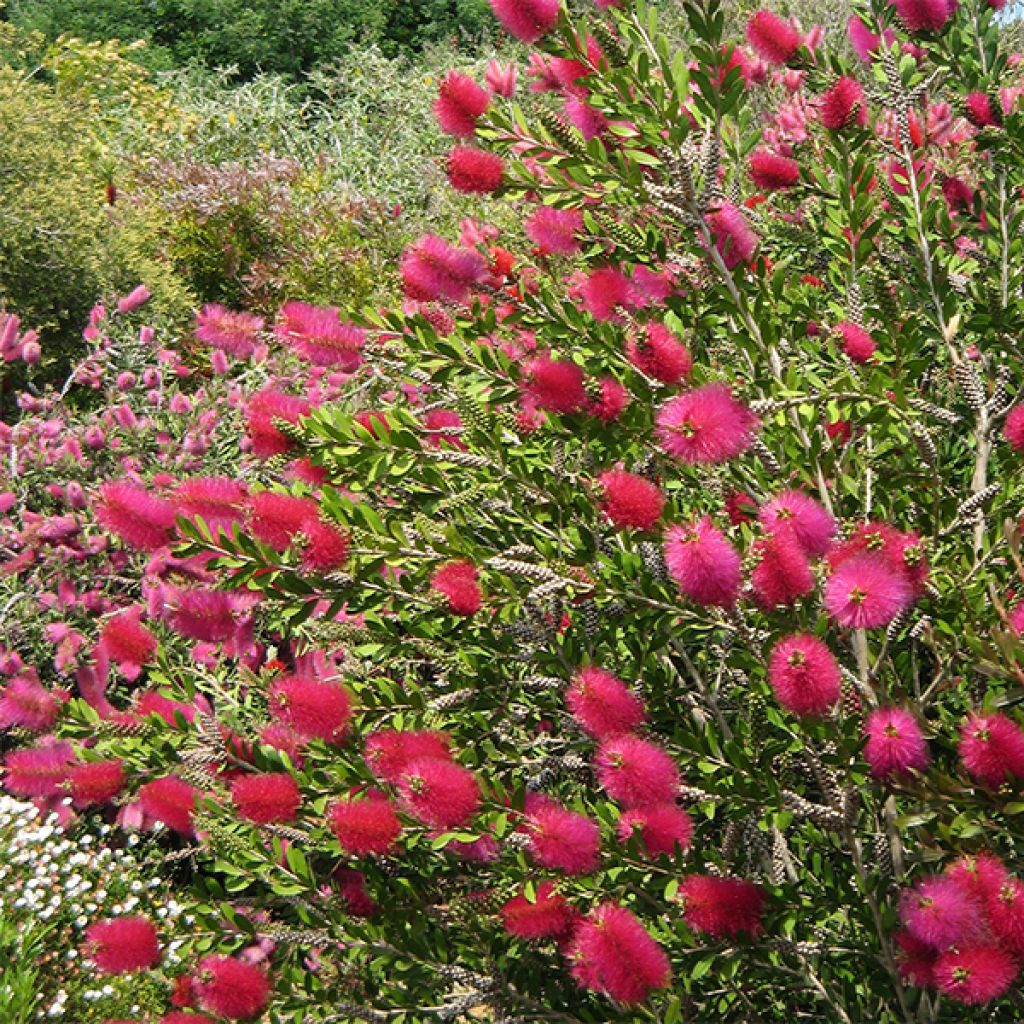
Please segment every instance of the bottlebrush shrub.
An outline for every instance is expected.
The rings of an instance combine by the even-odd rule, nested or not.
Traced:
[[[40,738],[6,758],[5,785],[57,803],[82,763],[121,761],[120,821],[162,831],[192,854],[209,921],[170,993],[202,1012],[257,1017],[271,985],[276,1019],[492,1016],[528,1020],[976,1020],[977,1004],[1012,1018],[1018,960],[1015,878],[987,902],[947,865],[1017,861],[1021,845],[1019,696],[1024,475],[1003,423],[1022,386],[1023,268],[1019,253],[1024,135],[1016,57],[1004,51],[992,10],[969,2],[925,20],[881,3],[857,13],[858,67],[819,51],[820,32],[761,13],[746,34],[761,58],[722,36],[718,5],[687,6],[688,50],[674,53],[645,2],[602,3],[575,19],[547,0],[494,0],[503,25],[535,42],[522,106],[507,74],[488,76],[490,103],[473,118],[471,144],[503,159],[499,197],[516,202],[535,248],[528,254],[474,222],[456,240],[427,235],[403,255],[404,308],[359,315],[359,364],[334,392],[246,371],[244,488],[207,507],[233,524],[215,532],[192,500],[171,528],[156,502],[174,503],[171,481],[139,478],[112,518],[113,551],[156,524],[167,540],[145,563],[176,569],[145,601],[164,647],[190,638],[199,666],[145,673],[159,689],[134,698],[127,683],[96,694],[102,649],[77,677],[79,694],[10,698]],[[768,196],[752,189],[750,154],[765,149],[798,163],[799,178]],[[232,962],[255,933],[267,944],[254,1002],[231,999]],[[969,91],[998,96],[1002,122],[979,129],[962,115]],[[609,473],[649,481],[623,519],[609,498]]]

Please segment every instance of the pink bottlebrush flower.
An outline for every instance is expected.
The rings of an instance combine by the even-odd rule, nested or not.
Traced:
[[[821,123],[830,130],[838,131],[853,123],[860,125],[866,123],[867,112],[863,88],[856,79],[844,76],[839,78],[820,98],[818,110]]]
[[[1006,418],[1004,426],[1004,436],[1010,445],[1015,451],[1024,452],[1024,405],[1017,405],[1011,409]]]
[[[956,10],[956,0],[892,0],[892,4],[900,20],[910,32],[940,32]]]
[[[175,519],[174,509],[169,503],[148,493],[145,489],[127,480],[109,481],[101,485],[99,499],[95,509],[98,522],[128,545],[142,551],[152,552],[166,546],[170,541]]]
[[[1024,883],[1016,879],[1009,878],[1004,868],[1004,879],[994,892],[987,893],[984,899],[990,925],[1001,945],[1018,958],[1024,953]]]
[[[572,413],[581,411],[587,404],[588,398],[584,383],[584,371],[573,362],[553,359],[547,354],[530,359],[523,368],[523,393],[537,408],[558,413]]]
[[[779,606],[789,606],[813,591],[815,582],[806,553],[793,533],[786,529],[778,529],[766,538],[756,542],[753,549],[757,562],[751,576],[751,581],[758,603],[764,608],[769,609]]]
[[[851,15],[847,23],[847,34],[851,44],[860,59],[866,63],[870,60],[873,52],[878,51],[881,41],[880,35],[872,31],[863,23],[858,15]],[[885,35],[887,44],[891,43],[893,38],[892,33],[888,30]]]
[[[829,614],[842,627],[871,629],[887,625],[913,603],[913,592],[908,582],[882,555],[869,552],[851,557],[836,568],[826,582],[823,601]]]
[[[354,916],[362,918],[370,918],[376,916],[380,910],[379,905],[372,899],[367,890],[363,873],[353,868],[338,868],[333,873],[333,880],[347,911]]]
[[[298,785],[290,774],[284,772],[242,774],[231,784],[231,799],[240,816],[246,820],[260,825],[294,820],[301,802],[301,796]]]
[[[122,314],[128,314],[136,310],[146,303],[152,296],[150,289],[144,285],[139,285],[128,294],[119,299],[117,303],[118,312]]]
[[[108,803],[122,792],[126,784],[126,778],[123,763],[119,758],[100,761],[81,763],[74,766],[68,774],[68,786],[74,805],[80,808]]]
[[[587,403],[587,412],[606,424],[615,422],[629,404],[631,397],[626,388],[613,377],[604,376],[597,383],[598,395]]]
[[[169,623],[174,631],[182,635],[204,643],[223,643],[235,636],[239,628],[231,595],[225,592],[201,588],[178,590],[174,600],[174,606],[169,617]]]
[[[741,557],[722,532],[717,529],[710,519],[706,517],[698,522],[672,526],[666,534],[665,558],[668,571],[684,594],[699,605],[729,607],[735,602],[741,585]]]
[[[912,597],[916,599],[922,593],[929,571],[922,541],[917,534],[910,532],[904,533],[887,523],[869,522],[859,524],[848,538],[834,547],[828,554],[828,565],[834,570],[856,555],[867,553],[879,556],[897,573],[903,577],[911,588]]]
[[[271,987],[265,971],[257,965],[229,956],[213,955],[203,958],[192,981],[192,987],[202,1008],[218,1016],[234,1020],[252,1020],[262,1015],[270,999]]]
[[[517,68],[514,63],[505,65],[496,60],[490,60],[485,72],[485,83],[492,94],[506,98],[511,98],[516,91],[517,79]]]
[[[404,251],[399,264],[406,296],[421,301],[446,300],[457,303],[465,302],[471,289],[481,281],[486,271],[486,263],[479,253],[471,249],[453,247],[437,236],[428,234],[423,236]]]
[[[769,192],[790,188],[798,183],[800,178],[800,167],[796,161],[766,149],[758,149],[752,153],[749,163],[749,171],[752,182],[760,191]]]
[[[361,351],[366,342],[366,332],[357,326],[342,322],[337,307],[320,307],[292,300],[281,307],[275,331],[277,336],[312,365],[331,368],[348,373],[354,372],[362,363]]]
[[[351,856],[386,855],[393,850],[403,827],[391,802],[380,794],[358,798],[344,798],[332,804],[328,816],[328,822],[342,849]]]
[[[434,731],[393,730],[379,730],[368,737],[365,744],[364,757],[373,774],[380,780],[395,784],[404,776],[410,763],[420,759],[429,758],[451,761],[450,739],[445,733]]]
[[[896,950],[896,958],[900,976],[904,981],[921,988],[934,987],[934,967],[938,953],[929,945],[922,942],[905,929],[901,929],[892,934]]]
[[[999,712],[984,716],[972,713],[960,733],[959,753],[965,767],[972,778],[985,785],[996,787],[1009,779],[1024,777],[1024,730],[1005,714]]]
[[[635,836],[648,856],[653,858],[662,855],[675,856],[678,851],[687,851],[691,842],[694,824],[688,813],[673,803],[651,805],[626,811],[619,820],[618,834],[623,843]]]
[[[566,693],[566,702],[571,714],[588,734],[598,739],[602,739],[631,731],[641,724],[646,718],[643,701],[614,675],[596,666],[581,669],[574,677]]]
[[[215,349],[240,359],[249,358],[254,352],[259,340],[259,336],[265,325],[265,321],[261,317],[245,312],[230,311],[218,304],[207,304],[197,313],[194,333],[197,340]]]
[[[275,719],[287,726],[306,739],[319,739],[331,744],[339,744],[347,735],[353,712],[352,696],[342,685],[302,676],[291,675],[277,678],[271,687],[270,710]]]
[[[601,266],[592,269],[583,281],[581,288],[581,296],[584,307],[595,319],[602,321],[612,321],[616,319],[620,311],[631,304],[633,293],[630,280],[618,266]]]
[[[571,94],[566,96],[563,105],[564,118],[582,135],[584,140],[588,141],[605,135],[610,127],[610,122],[604,114],[588,102],[581,95]]]
[[[868,716],[865,725],[866,744],[863,751],[873,776],[880,779],[886,779],[905,774],[911,771],[924,771],[928,766],[930,758],[926,741],[916,718],[909,710],[893,707],[874,709]]]
[[[801,717],[823,715],[836,705],[841,695],[841,673],[838,663],[825,643],[811,634],[792,634],[779,641],[773,649],[769,658],[768,675],[771,686],[780,704],[792,713]]]
[[[866,330],[858,325],[848,321],[844,321],[836,324],[835,329],[841,340],[844,353],[855,363],[862,364],[869,362],[877,349],[877,345]]]
[[[756,252],[759,240],[757,235],[750,227],[740,209],[730,202],[724,202],[707,214],[705,219],[712,233],[713,242],[727,268],[731,270],[743,263],[749,263]]]
[[[347,560],[349,548],[349,537],[334,525],[324,522],[314,515],[303,520],[298,534],[302,548],[302,564],[308,570],[314,572],[330,572],[339,569]]]
[[[85,930],[85,952],[100,971],[106,974],[123,974],[154,967],[160,960],[160,948],[156,930],[150,920],[143,916],[113,918],[95,922]]]
[[[45,688],[31,669],[9,680],[0,693],[0,729],[20,728],[37,732],[44,732],[52,728],[56,721],[60,706],[68,700],[68,692],[63,690],[50,690]]]
[[[245,409],[248,432],[251,441],[253,454],[262,459],[286,453],[293,447],[293,441],[278,428],[279,423],[296,424],[311,412],[311,404],[306,400],[268,388],[251,395]]]
[[[573,976],[582,988],[600,993],[624,1006],[635,1006],[645,1002],[652,991],[668,987],[671,979],[671,969],[667,956],[635,916],[629,911],[615,903],[605,903],[591,911],[577,927],[567,953]]]
[[[486,91],[467,75],[452,69],[441,82],[438,97],[434,104],[434,112],[441,129],[447,134],[458,137],[471,137],[475,132],[478,119],[483,115],[489,106],[490,98]]]
[[[766,897],[759,886],[743,879],[705,875],[689,875],[682,879],[678,892],[683,904],[683,916],[689,928],[716,938],[736,938],[743,933],[755,938],[762,930],[761,918]]]
[[[785,65],[796,53],[802,43],[801,35],[794,26],[769,10],[760,10],[749,19],[746,26],[746,39],[753,49],[766,63],[774,65]]]
[[[679,773],[674,760],[661,748],[650,742],[631,735],[610,737],[602,742],[595,756],[594,763],[598,782],[612,798],[627,808],[642,807],[653,804],[671,803],[675,800],[680,782]]]
[[[449,182],[455,190],[469,194],[490,194],[496,192],[501,186],[504,173],[504,163],[500,156],[478,148],[469,146],[458,146],[449,152],[446,164],[446,171]]]
[[[177,715],[181,715],[187,724],[195,721],[196,709],[193,705],[173,700],[156,691],[146,691],[138,695],[133,705],[132,711],[137,718],[144,719],[152,715],[158,715],[169,727],[178,728]]]
[[[275,491],[263,491],[251,495],[248,500],[247,513],[248,527],[254,537],[274,550],[281,552],[287,550],[307,520],[318,518],[318,507],[315,500]]]
[[[565,898],[555,892],[553,882],[542,882],[536,889],[534,901],[528,900],[525,894],[518,895],[506,903],[500,911],[504,928],[511,935],[528,940],[553,939],[560,941],[568,938],[579,916]]]
[[[655,434],[662,448],[669,454],[682,462],[694,464],[716,464],[736,457],[748,448],[759,425],[753,413],[733,397],[728,387],[720,384],[709,384],[668,400],[657,412]]]
[[[766,501],[758,514],[758,520],[768,533],[789,530],[809,557],[820,557],[826,553],[836,533],[837,527],[835,519],[816,501],[799,490],[786,490]]]
[[[201,518],[215,538],[221,530],[230,535],[234,526],[243,522],[247,490],[245,483],[225,476],[195,477],[181,482],[174,491],[170,499],[177,516],[191,520]]]
[[[542,253],[554,255],[572,255],[580,251],[582,243],[580,237],[584,227],[583,215],[579,210],[561,209],[549,206],[538,206],[526,221],[524,227],[526,235]]]
[[[629,337],[626,347],[626,354],[631,364],[649,377],[668,385],[676,385],[688,377],[694,364],[687,348],[665,325],[651,322]]]
[[[946,869],[946,874],[974,896],[983,902],[991,915],[991,903],[999,899],[1005,888],[1012,880],[1008,870],[1000,858],[989,852],[984,851],[971,855],[964,855]]]
[[[551,31],[558,19],[561,8],[561,0],[489,0],[492,10],[507,31],[522,42],[533,43]]]
[[[461,418],[455,410],[432,409],[423,416],[423,425],[426,432],[425,441],[428,446],[435,449],[442,448],[452,448],[465,451],[467,446],[460,440],[459,435],[465,427]]]
[[[156,654],[158,644],[155,635],[140,622],[145,609],[139,605],[121,611],[106,621],[100,633],[99,642],[109,659],[120,667],[126,678],[130,680],[137,678],[142,666],[148,664]]]
[[[651,530],[660,518],[666,501],[658,487],[647,479],[619,469],[613,469],[600,474],[597,479],[602,494],[601,509],[614,526],[620,529],[632,528],[642,530]]]
[[[409,814],[425,825],[441,829],[456,828],[467,823],[477,812],[481,798],[479,782],[471,771],[453,762],[434,758],[418,758],[407,765],[398,785],[402,805]]]
[[[979,1006],[990,1002],[1006,994],[1018,976],[1019,966],[1015,958],[1005,950],[995,945],[980,945],[948,950],[940,955],[934,964],[933,977],[936,988],[955,1002],[969,1006]]]
[[[938,875],[921,880],[912,888],[904,891],[900,899],[899,912],[904,927],[917,939],[940,951],[955,945],[974,943],[983,940],[988,927],[981,902],[954,879],[947,876]]]
[[[448,608],[452,613],[463,616],[472,616],[482,608],[483,596],[478,580],[478,569],[469,561],[460,561],[446,564],[435,571],[431,579],[431,589],[445,597]]]
[[[66,742],[45,741],[36,746],[14,750],[7,753],[3,763],[3,787],[14,796],[29,798],[50,798],[59,796],[74,760],[71,744]]]
[[[528,849],[531,858],[538,866],[572,875],[588,874],[597,869],[600,852],[600,832],[598,826],[586,816],[570,810],[550,800],[543,800],[531,808],[528,804],[525,831],[529,840]]]
[[[995,127],[1002,123],[1002,114],[998,107],[994,106],[988,95],[979,91],[973,91],[966,96],[964,103],[964,110],[967,120],[977,128]]]
[[[169,775],[152,781],[142,786],[138,793],[138,799],[145,814],[176,832],[188,836],[194,835],[193,816],[196,809],[199,795],[198,791],[176,775]]]

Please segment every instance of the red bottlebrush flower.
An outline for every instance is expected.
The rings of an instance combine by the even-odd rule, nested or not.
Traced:
[[[815,582],[806,553],[790,530],[780,529],[754,544],[754,553],[758,560],[750,578],[758,603],[765,609],[794,604],[797,600],[813,591]]]
[[[748,448],[759,425],[757,417],[733,397],[728,387],[718,384],[710,384],[670,399],[662,405],[656,416],[656,436],[661,447],[670,455],[682,462],[693,464],[717,464],[738,456]]]
[[[101,972],[108,974],[122,974],[150,968],[156,965],[160,958],[160,949],[156,930],[148,918],[141,916],[114,918],[93,923],[85,931],[86,953]]]
[[[613,525],[619,529],[632,528],[643,530],[651,530],[660,518],[666,501],[659,488],[648,480],[620,469],[614,469],[601,474],[597,481],[603,493],[601,508]]]
[[[404,251],[399,264],[406,296],[421,301],[446,300],[457,303],[465,302],[471,288],[480,282],[487,269],[485,261],[479,253],[471,249],[453,247],[437,236],[428,234],[423,236]]]
[[[6,790],[16,796],[30,798],[47,798],[59,796],[74,759],[71,744],[64,742],[45,742],[38,746],[9,751],[4,760],[3,785]]]
[[[123,790],[126,782],[123,762],[117,759],[106,760],[79,764],[72,768],[68,775],[69,791],[75,806],[79,808],[108,803]]]
[[[693,830],[692,820],[686,811],[671,803],[652,805],[626,811],[619,820],[618,829],[619,838],[624,842],[636,836],[649,858],[663,855],[674,856],[678,850],[683,852],[690,847]]]
[[[238,628],[230,594],[198,587],[178,592],[175,598],[175,607],[170,617],[170,624],[177,633],[204,643],[222,643],[234,636]]]
[[[588,404],[588,397],[584,385],[584,374],[582,369],[573,362],[553,359],[547,354],[529,360],[524,367],[523,391],[526,397],[538,408],[559,413],[572,413],[581,411]]]
[[[970,122],[978,128],[995,127],[1002,123],[1001,111],[993,105],[988,95],[982,92],[975,91],[968,94],[965,100],[965,115]]]
[[[366,332],[361,328],[341,321],[339,310],[335,307],[319,307],[296,301],[289,301],[281,307],[275,331],[277,337],[289,345],[312,365],[333,368],[345,372],[354,372],[362,362],[361,352],[366,340]]]
[[[241,817],[251,822],[262,825],[294,820],[301,802],[301,796],[298,785],[289,773],[272,773],[246,774],[240,776],[232,783],[231,792],[232,800]]]
[[[126,544],[141,551],[153,552],[167,545],[170,541],[175,519],[174,509],[169,503],[148,493],[145,489],[127,480],[106,482],[100,486],[100,497],[95,509],[98,521]]]
[[[69,698],[66,690],[47,690],[32,671],[12,678],[0,692],[0,730],[15,727],[40,732],[50,730],[57,719],[60,706]]]
[[[679,894],[683,902],[683,917],[690,928],[699,933],[704,933],[716,938],[734,938],[742,934],[757,936],[762,930],[761,918],[765,900],[764,894],[759,886],[743,879],[703,875],[689,875],[681,881]]]
[[[863,751],[874,778],[885,779],[904,774],[912,770],[921,771],[926,769],[930,760],[927,743],[915,716],[910,711],[900,708],[889,707],[875,709],[869,715],[865,724],[866,744]]]
[[[1024,452],[1024,405],[1017,405],[1011,409],[1006,418],[1004,426],[1004,437],[1015,451]]]
[[[420,822],[434,828],[446,829],[458,827],[470,820],[480,806],[480,786],[472,772],[453,762],[431,758],[420,758],[408,764],[398,786],[405,810]]]
[[[561,8],[561,0],[489,0],[492,10],[507,31],[522,42],[533,43],[551,31],[557,21]]]
[[[971,714],[961,731],[959,753],[965,767],[971,777],[985,785],[996,787],[1008,779],[1024,776],[1024,730],[1005,714],[999,712],[986,716]]]
[[[1011,875],[999,857],[984,851],[973,855],[964,855],[946,869],[946,874],[973,895],[984,903],[991,913],[990,903],[999,898],[1006,885],[1011,882]]]
[[[582,284],[581,296],[584,307],[595,319],[602,321],[612,321],[616,319],[623,308],[630,305],[633,294],[631,282],[621,268],[613,266],[600,266],[591,270]]]
[[[664,325],[652,322],[644,325],[642,329],[627,340],[626,354],[631,364],[647,376],[667,385],[676,385],[688,377],[692,369],[692,358],[686,346]]]
[[[914,32],[924,31],[931,32],[940,32],[956,10],[956,0],[891,0],[900,20],[909,31]]]
[[[456,191],[471,194],[488,194],[496,192],[501,186],[504,173],[504,163],[498,155],[471,146],[460,146],[453,149],[448,155],[446,167],[449,182]]]
[[[345,687],[333,682],[322,682],[312,678],[292,675],[279,678],[274,681],[270,696],[270,709],[273,716],[305,739],[319,739],[332,744],[341,743],[347,734],[353,711],[352,699]]]
[[[465,616],[472,616],[482,608],[483,595],[478,582],[478,571],[472,563],[467,561],[461,561],[446,564],[435,571],[431,579],[431,588],[445,598],[449,610],[455,614]]]
[[[198,791],[176,775],[170,775],[155,780],[142,786],[138,793],[138,798],[144,812],[150,817],[162,823],[172,830],[184,835],[190,836],[194,834],[193,817],[198,801]]]
[[[230,311],[218,304],[207,304],[196,314],[196,326],[194,332],[196,339],[209,346],[241,359],[247,358],[254,353],[260,333],[266,324],[262,318],[246,312]]]
[[[934,983],[937,989],[955,1002],[969,1006],[980,1006],[1000,997],[1006,993],[1016,979],[1019,972],[1018,963],[1011,954],[997,946],[981,945],[949,950],[938,957],[933,970]]]
[[[820,557],[826,553],[836,532],[836,521],[819,503],[802,492],[795,490],[788,490],[780,493],[765,503],[758,514],[758,520],[770,534],[784,529],[790,531],[809,557]]]
[[[627,808],[642,807],[653,804],[672,803],[676,798],[680,780],[676,763],[663,749],[645,740],[628,735],[604,739],[596,754],[594,764],[599,783],[612,798]]]
[[[756,188],[766,192],[786,189],[798,184],[800,177],[800,167],[796,161],[765,149],[754,150],[750,158],[749,169],[751,179]]]
[[[466,450],[466,446],[459,437],[464,425],[458,413],[453,410],[439,409],[432,409],[423,416],[423,425],[426,432],[425,441],[428,446],[435,449],[442,448],[454,448],[460,450]]]
[[[900,918],[905,928],[916,938],[939,952],[956,945],[975,943],[983,938],[987,927],[982,903],[955,880],[947,876],[934,876],[918,882],[914,887],[903,892],[899,906]]]
[[[380,780],[395,784],[404,776],[410,763],[423,758],[429,758],[451,761],[450,739],[446,734],[434,731],[415,731],[381,730],[371,734],[366,740],[364,757],[374,775]]]
[[[706,517],[698,522],[670,528],[666,534],[665,558],[668,571],[684,594],[699,605],[728,607],[735,603],[741,583],[741,557],[724,535]]]
[[[324,522],[317,517],[309,517],[302,522],[299,533],[302,543],[302,563],[306,569],[315,572],[330,572],[339,569],[345,562],[348,556],[349,542],[348,536],[335,526]]]
[[[934,983],[934,967],[937,955],[933,948],[917,939],[908,931],[901,929],[892,934],[896,949],[896,957],[900,975],[903,980],[922,988],[932,987]]]
[[[580,238],[584,225],[582,212],[575,210],[566,210],[548,206],[539,206],[526,221],[524,227],[526,235],[542,253],[553,255],[572,255],[579,252],[582,244]]]
[[[278,429],[277,422],[296,424],[311,412],[311,404],[306,400],[271,389],[265,389],[250,396],[245,410],[248,430],[253,452],[257,457],[266,458],[286,453],[293,447],[293,442]]]
[[[706,215],[706,220],[711,231],[714,243],[728,269],[733,269],[742,263],[749,263],[756,252],[759,240],[757,235],[750,227],[741,210],[732,203],[724,202]]]
[[[807,634],[794,634],[781,639],[773,649],[769,658],[768,671],[769,680],[777,699],[782,706],[797,716],[819,716],[825,714],[836,705],[841,695],[841,674],[839,666],[827,645],[815,636]]]
[[[865,329],[851,322],[844,321],[836,324],[835,329],[841,339],[844,353],[855,363],[862,364],[869,362],[875,353],[877,345]]]
[[[642,700],[614,675],[596,666],[590,666],[579,671],[574,677],[566,693],[566,701],[571,714],[588,734],[598,739],[602,739],[631,731],[643,722],[646,716]]]
[[[318,507],[316,501],[310,498],[303,498],[275,491],[263,491],[250,496],[248,504],[248,526],[253,536],[276,551],[283,552],[288,548],[307,520],[318,518]]]
[[[223,476],[212,477],[197,477],[182,482],[174,491],[171,501],[177,515],[190,520],[201,518],[215,538],[221,529],[230,535],[235,524],[242,524],[247,491],[243,482]]]
[[[542,867],[575,875],[588,874],[597,869],[600,851],[600,834],[598,826],[586,816],[570,810],[550,800],[542,800],[532,807],[528,806],[525,830],[529,838],[528,849],[532,860]]]
[[[524,893],[516,896],[502,907],[501,914],[504,927],[509,934],[528,940],[549,939],[563,940],[568,937],[579,916],[565,898],[555,892],[553,882],[543,882],[536,888],[535,899],[530,902]]]
[[[153,633],[140,623],[144,610],[140,605],[124,610],[108,619],[101,630],[99,643],[108,657],[123,670],[127,678],[132,679],[138,675],[140,668],[152,659],[157,649],[157,640]]]
[[[574,977],[581,987],[600,993],[625,1006],[639,1005],[646,1001],[651,991],[668,987],[671,977],[669,961],[664,952],[634,915],[615,903],[605,903],[593,910],[578,926],[567,954]]]
[[[156,691],[147,691],[138,695],[133,707],[133,712],[137,718],[144,719],[151,715],[158,715],[169,727],[177,728],[176,713],[180,713],[186,722],[190,723],[195,720],[196,710],[194,706],[168,698]]]
[[[622,384],[611,376],[604,376],[597,383],[598,395],[588,403],[587,412],[606,424],[615,422],[630,402],[630,394]]]
[[[870,552],[852,557],[836,568],[825,585],[824,598],[826,608],[831,617],[842,626],[850,628],[875,628],[888,625],[905,609],[913,603],[913,592],[908,582],[883,556]]]
[[[992,929],[1001,944],[1019,958],[1024,952],[1024,885],[1019,880],[1006,877],[1000,886],[985,899],[985,906]]]
[[[394,808],[389,800],[379,794],[365,797],[341,799],[331,806],[328,817],[329,824],[343,850],[354,856],[385,855],[392,851],[401,832],[402,827]]]
[[[746,38],[751,47],[766,63],[776,65],[785,65],[796,53],[802,42],[801,36],[794,26],[769,10],[760,10],[749,19],[746,26]]]
[[[487,91],[466,74],[454,70],[449,72],[440,84],[439,93],[433,109],[439,125],[444,132],[455,137],[471,137],[475,132],[478,119],[484,114],[489,105],[490,99]]]
[[[819,117],[823,125],[830,130],[839,131],[851,124],[863,125],[866,121],[867,113],[863,88],[856,79],[844,76],[839,78],[821,97],[819,103]]]
[[[269,981],[264,971],[256,965],[230,956],[213,955],[205,957],[201,962],[193,983],[195,992],[202,1008],[216,1015],[234,1020],[251,1020],[261,1015],[268,1005],[271,989]]]

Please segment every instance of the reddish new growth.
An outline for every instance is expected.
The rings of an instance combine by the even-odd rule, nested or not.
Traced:
[[[271,990],[270,983],[264,971],[256,965],[233,957],[214,955],[203,959],[193,980],[193,989],[203,1009],[213,1014],[233,1020],[253,1020],[261,1015],[269,1002]]]
[[[294,820],[301,802],[301,795],[297,784],[290,774],[282,773],[245,774],[239,777],[231,784],[231,799],[242,818],[257,824],[268,824]]]
[[[596,666],[590,666],[579,671],[573,679],[566,693],[566,702],[570,712],[586,732],[597,739],[601,739],[632,731],[644,721],[646,716],[642,700],[614,675]]]
[[[160,949],[156,931],[150,920],[143,916],[121,917],[95,922],[85,930],[85,951],[101,972],[108,974],[121,974],[150,968],[156,965],[160,958]]]
[[[679,895],[683,902],[683,915],[686,922],[693,930],[707,934],[715,938],[735,938],[742,934],[757,936],[762,930],[761,918],[765,900],[763,891],[755,884],[742,879],[704,875],[691,875],[684,878],[680,884]]]
[[[614,469],[602,473],[597,479],[602,492],[601,508],[612,524],[619,529],[630,528],[644,530],[651,530],[660,518],[666,501],[657,485],[646,479],[620,469]]]
[[[768,674],[772,688],[781,705],[797,716],[819,716],[825,714],[837,704],[841,694],[841,675],[839,666],[828,647],[817,637],[807,634],[794,634],[781,640],[774,648],[769,659]]]
[[[390,801],[378,793],[364,797],[340,799],[329,810],[329,824],[344,851],[354,856],[384,855],[392,851],[401,832],[402,826]]]

